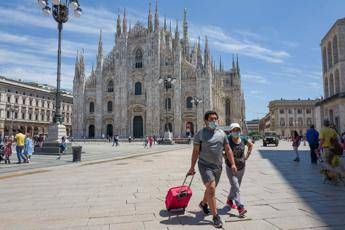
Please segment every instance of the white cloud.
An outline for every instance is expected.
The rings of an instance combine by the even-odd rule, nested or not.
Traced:
[[[266,85],[269,84],[268,80],[262,76],[260,75],[247,73],[243,73],[245,74],[242,74],[242,76],[245,82],[249,82],[257,84],[262,84]]]

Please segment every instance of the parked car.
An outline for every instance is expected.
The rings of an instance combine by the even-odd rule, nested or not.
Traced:
[[[269,145],[270,144],[275,144],[273,145],[278,146],[279,142],[279,139],[276,133],[272,131],[268,132],[266,132],[264,133],[263,142],[263,146],[265,146],[265,147]]]

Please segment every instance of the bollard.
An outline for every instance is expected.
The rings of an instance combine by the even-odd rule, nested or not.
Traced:
[[[73,162],[80,162],[81,160],[81,158],[82,146],[73,146],[72,148],[73,158]]]

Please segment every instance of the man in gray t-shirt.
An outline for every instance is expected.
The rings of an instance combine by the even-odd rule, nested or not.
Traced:
[[[218,114],[214,111],[207,111],[204,116],[206,127],[199,131],[194,138],[194,144],[191,162],[191,166],[187,174],[188,175],[195,175],[195,166],[198,159],[198,167],[203,182],[206,188],[203,199],[200,203],[199,206],[206,215],[210,213],[208,206],[209,205],[212,213],[214,226],[218,228],[222,227],[222,223],[218,214],[217,213],[215,194],[216,187],[219,181],[222,170],[223,149],[225,151],[227,158],[231,163],[231,169],[235,175],[237,169],[234,160],[234,156],[230,148],[226,134],[221,130],[217,128]]]

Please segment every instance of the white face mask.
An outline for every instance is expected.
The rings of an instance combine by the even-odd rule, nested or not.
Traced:
[[[212,129],[216,129],[218,125],[216,121],[211,121],[209,122],[208,123],[208,127]]]

